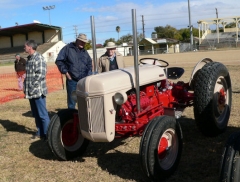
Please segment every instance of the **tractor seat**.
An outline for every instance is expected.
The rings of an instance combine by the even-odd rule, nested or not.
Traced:
[[[183,75],[184,71],[184,69],[180,67],[168,67],[170,68],[165,68],[164,70],[166,75],[168,79],[172,79],[174,80],[179,78]]]

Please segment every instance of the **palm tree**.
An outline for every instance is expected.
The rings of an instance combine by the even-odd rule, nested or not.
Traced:
[[[116,28],[116,30],[118,33],[118,39],[119,41],[119,36],[120,28],[118,25]]]

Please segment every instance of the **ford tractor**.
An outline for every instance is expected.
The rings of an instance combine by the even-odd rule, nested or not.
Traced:
[[[139,156],[141,167],[143,172],[149,179],[158,181],[168,177],[173,174],[179,164],[183,145],[183,135],[179,121],[185,108],[192,106],[196,124],[199,129],[205,136],[212,137],[216,136],[224,132],[227,127],[231,109],[232,96],[232,92],[230,76],[226,67],[221,62],[215,62],[209,58],[205,58],[197,63],[193,68],[192,73],[188,82],[179,81],[180,77],[185,73],[183,67],[170,67],[167,61],[161,60],[154,58],[144,58],[139,60],[138,69],[138,79],[136,79],[136,66],[106,72],[85,77],[78,82],[76,91],[72,95],[76,99],[78,108],[77,110],[65,109],[61,110],[52,117],[48,131],[48,144],[51,150],[59,160],[72,160],[84,154],[90,141],[95,142],[111,142],[116,138],[120,138],[137,136],[141,137],[139,148]]]

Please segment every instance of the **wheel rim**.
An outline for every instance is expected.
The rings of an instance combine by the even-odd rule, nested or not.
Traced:
[[[83,143],[84,139],[80,133],[78,126],[74,131],[73,129],[74,125],[73,120],[70,120],[66,122],[62,128],[61,135],[61,140],[62,144],[66,150],[70,151],[74,151],[80,147]]]
[[[227,115],[228,109],[227,110],[229,103],[229,94],[228,85],[224,77],[222,77],[222,76],[218,78],[215,85],[214,92],[213,103],[214,101],[215,107],[213,108],[216,108],[214,114],[217,122],[220,124],[222,123]]]
[[[173,166],[176,160],[178,152],[178,140],[177,136],[175,132],[175,130],[171,129],[167,129],[163,134],[160,139],[158,146],[158,155],[159,163],[162,168],[166,170]]]

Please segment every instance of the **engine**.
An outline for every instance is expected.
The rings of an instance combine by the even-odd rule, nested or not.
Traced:
[[[132,123],[146,123],[150,120],[157,116],[166,114],[165,112],[170,109],[173,110],[179,109],[182,107],[184,108],[191,105],[190,101],[193,99],[193,95],[188,92],[188,85],[183,82],[172,83],[167,80],[162,80],[161,82],[154,84],[141,87],[140,96],[140,108],[141,108],[140,112],[137,112],[137,108],[136,95],[134,91],[131,91],[128,95],[128,99],[122,106],[118,108],[118,114],[116,120],[117,122]]]

